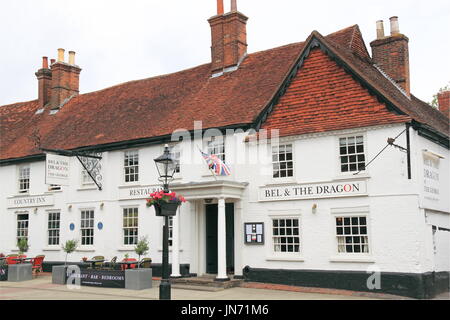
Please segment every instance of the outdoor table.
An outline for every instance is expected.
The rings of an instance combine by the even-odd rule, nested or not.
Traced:
[[[95,269],[95,263],[102,263],[106,261],[107,260],[101,259],[97,260],[87,260],[82,262],[89,263],[90,263],[92,267],[92,269]]]

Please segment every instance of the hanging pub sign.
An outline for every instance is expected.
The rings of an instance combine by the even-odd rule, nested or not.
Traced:
[[[256,223],[246,223],[244,224],[245,236],[245,243],[248,244],[264,244],[264,223],[260,222]]]
[[[49,185],[62,185],[67,186],[69,185],[70,171],[70,158],[65,156],[58,155],[47,153],[46,156],[46,166],[45,183]]]
[[[282,186],[261,187],[259,191],[259,201],[295,200],[300,199],[329,198],[355,196],[362,196],[367,195],[367,187],[366,180],[352,180],[350,181],[329,182],[321,183],[301,184],[297,184]]]

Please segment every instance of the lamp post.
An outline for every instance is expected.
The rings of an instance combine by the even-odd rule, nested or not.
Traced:
[[[156,214],[164,216],[165,222],[163,228],[163,241],[162,264],[162,277],[160,285],[160,300],[171,300],[171,286],[169,278],[169,267],[168,246],[169,224],[169,214],[165,213],[161,208],[160,214]],[[159,176],[159,180],[163,183],[164,192],[169,192],[169,182],[173,180],[173,176],[175,173],[177,166],[176,161],[171,157],[169,148],[167,144],[165,146],[163,155],[159,156],[158,158],[154,159],[158,172]]]

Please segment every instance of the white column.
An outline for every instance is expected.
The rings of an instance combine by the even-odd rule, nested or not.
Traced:
[[[171,277],[181,277],[180,271],[179,256],[179,219],[181,210],[180,206],[177,213],[172,219],[173,219],[172,226],[172,264]]]
[[[217,228],[218,236],[218,274],[216,279],[227,279],[226,268],[226,224],[225,203],[225,199],[221,197],[218,201],[218,230]]]

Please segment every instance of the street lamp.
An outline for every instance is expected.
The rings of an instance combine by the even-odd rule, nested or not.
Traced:
[[[175,212],[170,212],[160,209],[160,212],[157,211],[157,215],[162,215],[165,219],[165,223],[163,227],[163,242],[162,265],[162,277],[160,285],[160,300],[171,300],[171,286],[169,278],[169,270],[168,247],[169,223],[169,216],[177,212],[175,207]],[[164,191],[165,193],[169,192],[169,182],[173,180],[173,176],[175,173],[177,166],[177,162],[173,159],[172,159],[168,145],[166,143],[163,155],[159,156],[158,158],[154,159],[159,175],[159,179],[163,184]]]

